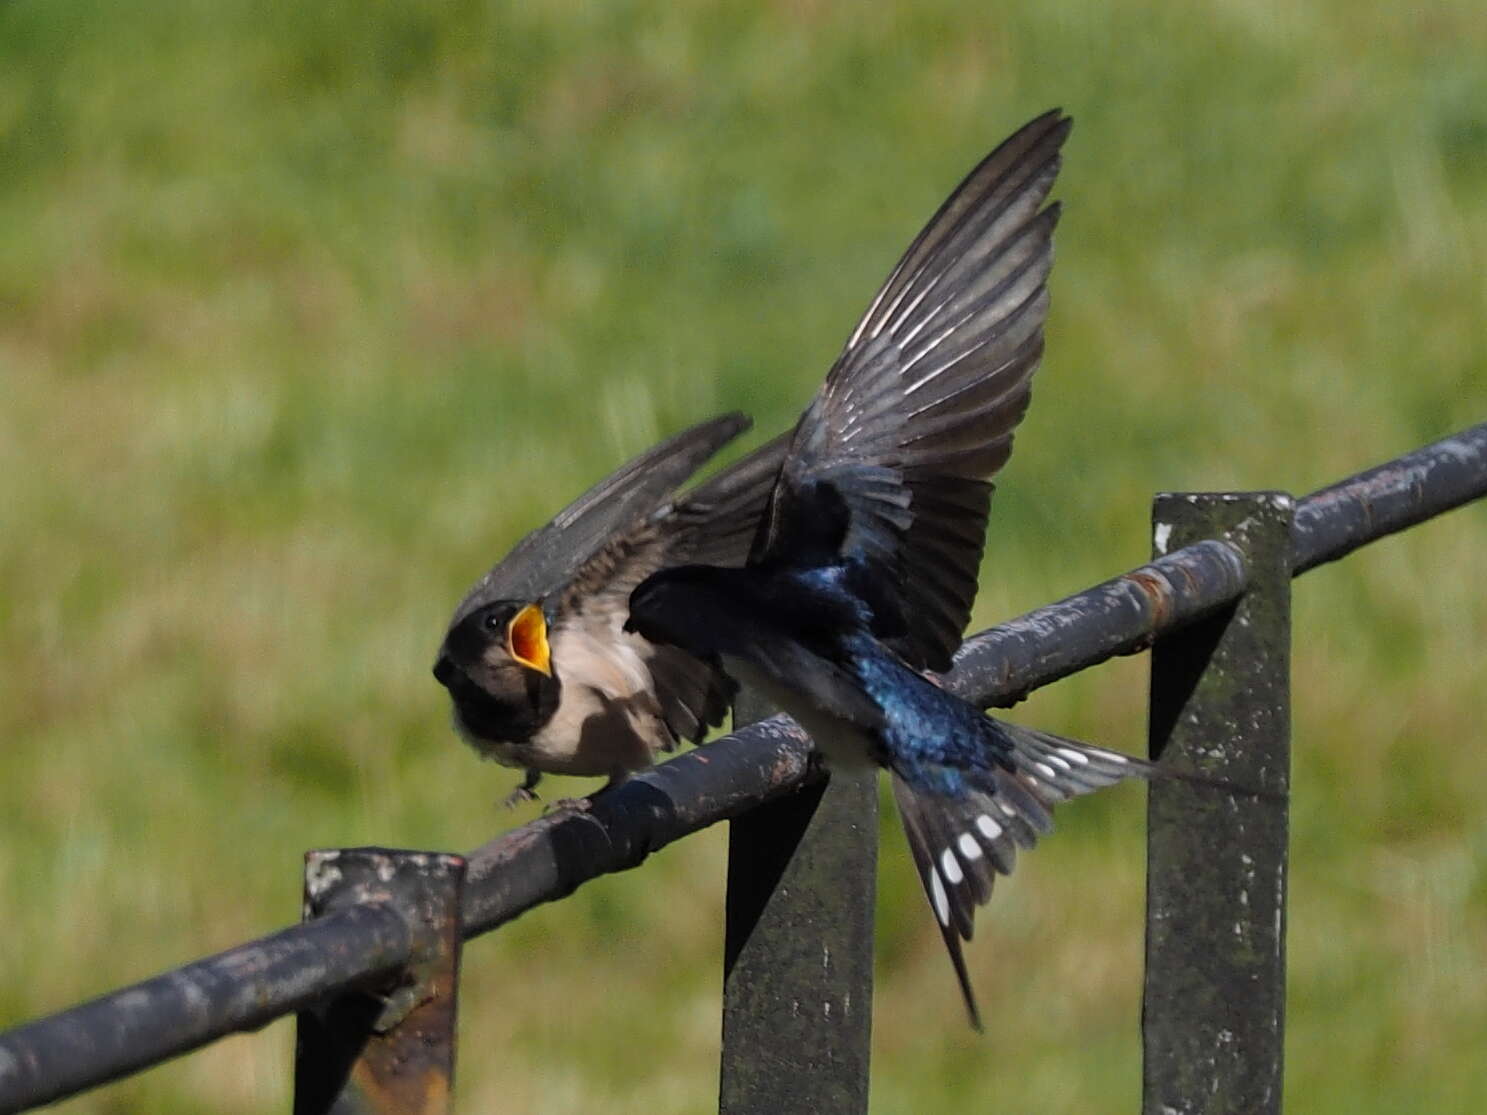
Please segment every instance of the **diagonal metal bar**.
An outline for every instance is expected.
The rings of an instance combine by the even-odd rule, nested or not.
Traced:
[[[0,1114],[29,1108],[178,1055],[226,1034],[263,1025],[328,992],[397,968],[407,960],[406,939],[395,959],[388,938],[408,931],[391,911],[352,911],[274,935],[64,1012],[0,1033]],[[539,904],[560,899],[591,878],[637,866],[652,852],[684,836],[791,792],[813,776],[807,737],[791,722],[777,716],[681,756],[597,797],[588,812],[559,812],[503,835],[470,854],[463,908],[465,938],[491,930]],[[1248,572],[1238,549],[1223,540],[1191,545],[1099,585],[968,639],[946,681],[953,691],[985,706],[1011,704],[1033,689],[1112,657],[1145,649],[1152,640],[1231,603],[1246,589]],[[1297,504],[1293,538],[1293,575],[1344,556],[1363,545],[1487,495],[1487,422],[1314,493]],[[210,970],[220,981],[223,958],[252,956],[273,945],[272,979],[238,962],[236,979],[203,1002],[181,978]],[[340,928],[326,937],[339,952],[332,964],[314,930],[328,922]],[[278,951],[281,940],[307,952],[286,960]],[[350,915],[366,915],[366,924],[338,920]]]
[[[1487,494],[1487,423],[1483,423],[1308,495],[1297,504],[1292,533],[1292,567],[1294,576],[1328,562],[1335,561],[1366,544],[1408,528]]]
[[[0,1112],[21,1111],[136,1072],[235,1032],[255,1030],[335,990],[399,970],[411,956],[413,934],[401,916],[388,906],[360,906],[270,935],[105,996],[0,1034]]]

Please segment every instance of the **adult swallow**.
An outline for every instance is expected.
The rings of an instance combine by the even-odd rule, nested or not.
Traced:
[[[1017,853],[1050,831],[1053,805],[1127,777],[1157,773],[1148,762],[998,721],[944,691],[923,672],[949,669],[977,589],[993,476],[1007,460],[1041,354],[1057,204],[1045,206],[1071,120],[1054,110],[1027,124],[975,167],[920,233],[877,294],[795,428],[746,566],[732,569],[700,563],[660,570],[639,585],[630,600],[630,628],[652,642],[681,648],[762,693],[804,726],[830,765],[887,767],[915,863],[952,961],[973,1025],[981,1026],[960,943],[972,935],[975,907],[988,901],[996,875],[1010,873]]]
[[[658,646],[624,628],[630,591],[663,565],[692,561],[735,566],[745,560],[784,448],[779,438],[681,497],[675,491],[710,457],[751,425],[746,416],[732,413],[695,426],[644,453],[590,489],[546,524],[526,536],[468,592],[454,613],[432,672],[452,697],[454,726],[480,754],[527,773],[507,802],[531,799],[543,772],[607,777],[615,783],[683,740],[698,741],[728,710],[735,686],[722,672],[676,648]]]

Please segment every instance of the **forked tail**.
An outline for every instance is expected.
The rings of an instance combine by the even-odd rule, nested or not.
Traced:
[[[987,717],[988,750],[997,757],[990,771],[965,772],[976,784],[955,797],[913,789],[896,774],[892,778],[894,793],[916,867],[955,970],[973,1027],[981,1029],[980,1017],[962,952],[962,941],[973,937],[975,908],[989,901],[997,875],[1009,875],[1014,868],[1018,849],[1032,850],[1039,836],[1052,832],[1052,808],[1069,799],[1129,778],[1176,778],[1250,796],[1255,792],[1233,784]]]

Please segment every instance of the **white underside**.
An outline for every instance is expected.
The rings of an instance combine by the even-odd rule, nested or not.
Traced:
[[[779,682],[747,659],[724,655],[723,662],[725,670],[743,686],[793,718],[810,736],[817,750],[824,754],[832,766],[842,769],[864,769],[873,767],[869,742],[857,726],[821,709],[804,694]]]

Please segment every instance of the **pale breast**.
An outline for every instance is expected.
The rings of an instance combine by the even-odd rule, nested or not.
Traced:
[[[595,631],[578,620],[557,624],[552,631],[552,659],[563,684],[562,697],[553,718],[521,746],[527,763],[555,773],[606,776],[651,766],[656,753],[673,745],[673,738],[666,727],[637,638],[618,629]]]

